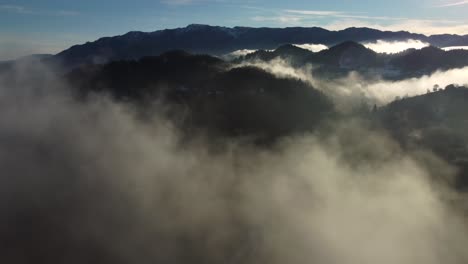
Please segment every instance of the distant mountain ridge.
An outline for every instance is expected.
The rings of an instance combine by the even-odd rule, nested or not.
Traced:
[[[371,42],[379,40],[404,40],[411,39],[424,41],[438,47],[457,46],[468,46],[468,35],[436,35],[428,36],[402,31],[395,32],[364,28],[349,28],[337,31],[332,31],[317,27],[260,28],[246,27],[227,27],[193,24],[183,28],[168,29],[145,33],[145,32],[132,31],[120,36],[100,38],[96,41],[74,46],[55,55],[53,60],[65,63],[71,67],[85,63],[103,63],[114,60],[129,59],[138,59],[145,56],[156,56],[170,50],[178,49],[193,53],[203,53],[213,55],[220,55],[243,49],[274,49],[284,44],[316,44],[335,45],[346,41],[365,42]]]

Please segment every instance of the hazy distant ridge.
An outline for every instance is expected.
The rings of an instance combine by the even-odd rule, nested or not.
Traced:
[[[334,45],[345,41],[368,42],[379,40],[404,40],[411,39],[424,41],[438,47],[459,46],[468,46],[468,35],[436,35],[428,36],[402,31],[395,32],[378,30],[367,28],[350,28],[338,31],[332,31],[317,27],[263,28],[237,27],[233,28],[193,24],[184,28],[168,29],[148,33],[135,31],[119,36],[102,38],[96,41],[74,46],[56,55],[55,59],[62,61],[69,65],[76,65],[84,63],[98,63],[122,59],[136,59],[145,56],[159,55],[170,50],[179,49],[194,53],[205,53],[215,55],[219,55],[242,49],[273,49],[283,44],[292,43],[298,44],[307,43]]]

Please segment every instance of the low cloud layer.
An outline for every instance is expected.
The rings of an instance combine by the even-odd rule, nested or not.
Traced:
[[[343,80],[343,86],[347,83],[351,82],[356,85],[356,88],[361,88],[365,95],[371,98],[375,98],[380,104],[387,103],[397,97],[411,96],[423,94],[432,89],[433,86],[437,84],[441,87],[444,87],[450,84],[458,84],[463,85],[468,84],[468,67],[458,69],[454,69],[446,71],[438,71],[430,75],[428,75],[418,78],[412,78],[399,81],[389,82],[391,81],[374,81],[369,83],[365,81],[357,75],[351,74],[347,79]]]
[[[377,40],[376,42],[368,43],[364,43],[364,46],[378,53],[385,53],[392,54],[402,52],[409,49],[421,49],[430,45],[429,43],[426,43],[419,40],[415,40],[409,39],[410,40],[402,41],[393,41]]]
[[[243,49],[241,50],[237,50],[232,52],[225,55],[223,55],[223,59],[224,58],[228,60],[234,59],[240,57],[245,56],[252,53],[256,52],[258,50],[247,49]]]
[[[237,50],[227,54],[223,55],[224,60],[225,59],[230,60],[244,56],[255,52],[258,50],[250,49],[244,49],[240,50]],[[291,44],[293,45],[300,48],[308,50],[314,52],[318,52],[322,50],[328,49],[328,47],[324,45],[320,44]],[[272,50],[266,50],[269,51],[274,51]]]
[[[293,45],[303,49],[309,50],[313,52],[318,52],[329,48],[325,45],[321,44],[293,44]]]
[[[454,46],[450,47],[447,47],[441,48],[446,51],[455,50],[468,50],[468,46]]]
[[[2,170],[0,178],[0,195],[2,263],[48,263],[57,262],[108,263],[308,263],[401,263],[453,264],[468,262],[466,224],[456,202],[461,198],[436,179],[449,179],[453,169],[429,153],[406,153],[392,140],[380,132],[367,130],[358,120],[335,124],[332,133],[325,136],[307,135],[285,139],[270,150],[234,140],[212,148],[214,142],[202,136],[182,144],[177,127],[158,112],[165,106],[155,103],[149,118],[141,118],[130,105],[116,103],[102,95],[85,102],[77,102],[69,96],[67,84],[42,67],[20,66],[14,73],[0,77],[0,162]]]
[[[241,65],[248,65],[261,68],[278,76],[300,79],[310,84],[314,87],[322,91],[333,99],[339,108],[345,111],[365,100],[372,104],[384,105],[392,101],[397,97],[412,96],[424,94],[431,90],[436,84],[442,87],[452,84],[458,84],[463,85],[468,84],[468,67],[443,71],[438,71],[430,75],[426,75],[418,78],[412,78],[396,81],[382,80],[378,78],[370,80],[355,72],[351,72],[347,77],[330,80],[323,80],[313,74],[314,65],[309,65],[299,68],[295,68],[286,60],[278,58],[267,63],[260,61],[249,62]]]

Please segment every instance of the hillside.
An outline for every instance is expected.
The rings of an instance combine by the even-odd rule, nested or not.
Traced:
[[[454,85],[450,85],[443,89],[423,95],[397,100],[378,110],[375,114],[380,123],[384,127],[396,138],[404,145],[412,149],[424,148],[432,151],[460,169],[459,174],[459,185],[463,188],[468,188],[468,87],[461,87]]]
[[[184,127],[195,127],[221,134],[258,137],[263,140],[273,139],[280,136],[313,130],[323,119],[333,114],[333,105],[327,97],[309,85],[298,80],[278,78],[260,69],[252,67],[242,67],[232,68],[219,59],[202,55],[190,55],[184,52],[170,52],[154,57],[146,57],[137,61],[118,61],[103,65],[84,66],[73,71],[67,77],[78,96],[84,98],[93,93],[108,93],[118,100],[135,103],[136,106],[144,109],[145,103],[160,100],[172,106],[170,110],[172,114],[183,113],[187,114],[180,125]]]

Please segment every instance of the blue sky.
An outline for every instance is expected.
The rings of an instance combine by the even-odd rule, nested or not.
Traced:
[[[319,26],[334,30],[354,26],[364,26],[389,30],[405,30],[426,34],[445,33],[468,34],[468,0],[394,0],[388,1],[372,0],[329,0],[325,1],[301,0],[143,0],[128,1],[124,0],[0,0],[0,60],[10,59],[33,53],[55,53],[72,45],[94,40],[103,36],[119,35],[132,30],[151,31],[167,28],[183,27],[191,23],[197,23],[228,26],[263,26],[276,27],[299,26]]]

